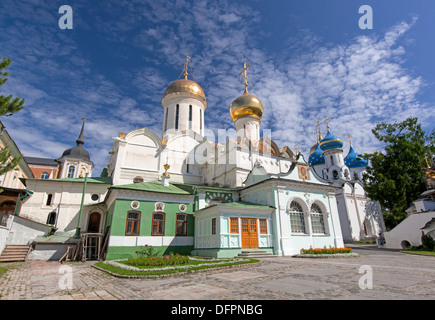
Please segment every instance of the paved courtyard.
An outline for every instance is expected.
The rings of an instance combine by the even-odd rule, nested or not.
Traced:
[[[127,279],[114,277],[91,267],[93,262],[61,264],[54,262],[32,261],[21,263],[0,264],[11,269],[0,278],[0,300],[181,300],[297,300],[321,299],[344,300],[403,300],[435,300],[435,257],[406,254],[384,249],[379,249],[374,246],[358,246],[353,249],[360,256],[353,258],[314,259],[285,257],[263,258],[260,264],[238,268],[212,271],[169,278],[152,279]],[[65,271],[72,271],[71,283],[66,282]]]

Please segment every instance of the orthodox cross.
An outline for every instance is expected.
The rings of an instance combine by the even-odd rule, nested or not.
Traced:
[[[348,133],[347,137],[349,141],[351,148],[352,146],[351,138],[352,136]]]
[[[184,74],[183,74],[186,80],[187,80],[188,73],[187,71],[188,67],[188,63],[189,63],[191,58],[189,57],[191,56],[187,56],[186,59],[186,61],[184,65]]]
[[[247,82],[248,77],[247,74],[247,70],[250,66],[250,64],[246,65],[246,61],[244,61],[244,67],[242,71],[241,70],[240,75],[244,74],[244,80],[245,92],[247,92],[248,83]]]
[[[317,138],[319,143],[322,139],[320,127],[320,122],[321,121],[317,120],[317,124],[316,135],[318,134],[318,137]]]
[[[331,120],[327,117],[325,117],[325,120],[324,120],[327,126],[328,132],[330,129],[329,124],[329,120]]]

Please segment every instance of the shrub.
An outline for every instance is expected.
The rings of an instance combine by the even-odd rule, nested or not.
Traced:
[[[302,254],[332,254],[347,253],[351,253],[353,249],[349,248],[326,248],[320,249],[322,248],[318,248],[312,249],[314,248],[311,248],[307,249],[301,249],[300,252]]]
[[[187,256],[183,256],[176,254],[171,253],[170,255],[164,256],[148,256],[141,254],[136,258],[129,258],[126,263],[132,266],[169,266],[182,265],[189,264],[190,260]]]
[[[146,245],[145,244],[144,249],[135,252],[140,256],[147,257],[156,257],[161,253],[152,246]]]
[[[424,250],[433,251],[435,247],[435,243],[433,238],[429,235],[425,235],[423,231],[422,233],[421,240],[422,242],[422,246]]]

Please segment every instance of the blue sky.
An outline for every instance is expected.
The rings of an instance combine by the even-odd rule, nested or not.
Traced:
[[[74,146],[80,130],[82,117],[86,117],[85,146],[96,166],[93,176],[98,176],[107,163],[113,140],[119,131],[127,132],[146,126],[161,135],[163,111],[160,101],[166,87],[181,75],[186,56],[191,56],[189,78],[198,82],[204,89],[208,102],[205,118],[205,126],[213,130],[235,127],[229,113],[230,103],[244,91],[239,75],[244,60],[251,64],[248,75],[249,91],[263,102],[265,113],[260,127],[272,130],[272,138],[280,147],[298,145],[307,160],[310,147],[315,143],[315,123],[329,117],[332,132],[345,140],[345,156],[348,149],[346,136],[350,133],[355,149],[360,153],[371,152],[381,147],[370,131],[377,123],[400,121],[410,116],[418,116],[425,130],[434,129],[435,81],[435,2],[431,0],[386,0],[382,1],[334,0],[239,1],[203,0],[198,1],[80,0],[0,0],[0,57],[11,57],[10,80],[1,88],[2,94],[12,94],[26,99],[25,108],[11,117],[1,119],[24,155],[51,158],[59,158],[64,150]],[[61,30],[57,24],[61,16],[58,12],[61,5],[70,5],[73,10],[73,30]],[[360,29],[358,8],[369,4],[373,10],[373,29]],[[326,135],[326,126],[322,123],[322,135]]]

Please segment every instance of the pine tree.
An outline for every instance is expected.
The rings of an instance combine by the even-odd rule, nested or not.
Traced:
[[[5,96],[0,94],[0,116],[10,116],[22,109],[24,104],[24,99],[19,98],[17,97],[13,98],[12,95]],[[0,175],[1,175],[15,168],[17,164],[21,159],[21,157],[13,157],[10,151],[6,145],[4,148],[0,150]],[[9,73],[5,71],[9,66],[12,61],[9,59],[4,57],[0,64],[0,87],[6,83],[8,79]]]

